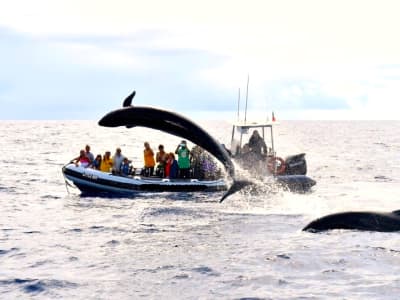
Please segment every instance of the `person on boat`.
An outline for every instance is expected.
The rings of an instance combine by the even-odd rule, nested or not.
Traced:
[[[76,166],[80,166],[86,168],[90,165],[90,160],[87,156],[85,150],[81,149],[83,150],[80,150],[80,155],[72,160],[71,162],[75,162]]]
[[[164,177],[165,175],[165,166],[167,158],[167,154],[164,150],[164,146],[160,144],[158,148],[159,150],[156,154],[156,164],[157,162],[156,174],[161,177]]]
[[[92,162],[90,166],[94,169],[99,170],[100,170],[101,163],[102,159],[101,154],[98,154],[94,160]]]
[[[177,178],[178,174],[179,167],[178,166],[178,162],[176,161],[174,153],[170,152],[171,153],[167,154],[167,158],[165,168],[165,176],[168,178],[172,179]]]
[[[120,172],[121,165],[125,157],[122,153],[121,148],[118,147],[112,159],[113,163],[112,173],[119,174]]]
[[[120,171],[121,175],[126,176],[130,175],[132,170],[132,166],[129,164],[132,162],[125,157],[121,165]]]
[[[200,180],[206,179],[207,180],[213,180],[221,176],[221,171],[218,167],[216,162],[210,154],[202,148],[197,145],[191,150],[191,166],[193,170],[193,177]]]
[[[154,157],[154,153],[150,146],[151,145],[147,142],[145,142],[144,145],[144,176],[152,176],[154,172],[155,162]]]
[[[191,160],[191,166],[193,170],[193,177],[197,179],[203,179],[204,177],[201,160],[202,154],[205,151],[199,146],[197,145],[193,147],[191,153],[191,157],[190,162]]]
[[[214,180],[221,176],[221,171],[218,167],[217,164],[213,158],[210,154],[204,151],[202,155],[201,160],[202,172],[204,177],[203,178],[207,180]]]
[[[105,172],[110,172],[113,166],[113,159],[111,157],[111,153],[110,151],[106,151],[101,162],[100,167],[100,171]]]
[[[243,145],[241,152],[242,154],[246,154],[250,152],[251,152],[251,151],[250,147],[248,143],[247,143]]]
[[[85,147],[85,151],[86,155],[89,159],[91,163],[93,162],[95,158],[94,157],[93,153],[89,151],[91,150],[89,149],[91,149],[89,145],[86,145]]]
[[[267,153],[267,147],[265,142],[263,138],[260,136],[258,131],[256,130],[254,130],[251,137],[250,138],[248,144],[250,148],[251,151],[260,156],[263,154],[266,155]]]
[[[190,176],[190,150],[188,149],[187,144],[185,140],[181,140],[183,141],[176,147],[175,154],[178,154],[179,178],[189,178]]]

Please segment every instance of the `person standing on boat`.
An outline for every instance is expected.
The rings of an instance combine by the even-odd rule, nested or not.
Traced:
[[[144,145],[145,149],[144,150],[144,175],[147,176],[152,176],[154,171],[155,162],[154,157],[154,153],[150,146],[148,142],[145,142]]]
[[[122,153],[121,148],[117,148],[116,151],[116,152],[112,159],[113,161],[113,167],[112,169],[113,173],[119,174],[120,172],[121,166],[123,161],[125,157]]]
[[[189,178],[190,176],[190,151],[187,146],[187,144],[185,140],[181,140],[183,141],[177,146],[175,153],[178,154],[179,177],[182,178]]]
[[[100,171],[109,173],[113,166],[113,161],[111,157],[111,153],[110,151],[106,151],[100,164]]]
[[[165,166],[167,158],[167,154],[164,150],[164,146],[160,144],[158,148],[159,150],[160,151],[156,153],[156,163],[158,164],[157,167],[156,174],[161,177],[164,177],[165,175]]]
[[[93,162],[95,158],[94,157],[93,153],[91,152],[90,151],[90,147],[91,146],[87,145],[85,147],[85,152],[87,157],[89,158],[91,164]]]
[[[249,146],[251,151],[260,156],[263,154],[267,154],[267,148],[266,144],[264,140],[259,134],[257,130],[254,130],[251,137],[250,137],[248,145]]]

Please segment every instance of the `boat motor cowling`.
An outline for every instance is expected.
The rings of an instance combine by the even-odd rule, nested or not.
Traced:
[[[288,175],[306,175],[307,171],[307,165],[305,157],[305,152],[300,154],[293,155],[286,157],[285,161],[286,167],[285,173]]]

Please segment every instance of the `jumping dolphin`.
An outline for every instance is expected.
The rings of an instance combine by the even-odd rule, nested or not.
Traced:
[[[400,209],[389,213],[369,212],[346,212],[331,214],[320,218],[313,221],[306,226],[303,231],[317,232],[335,229],[344,229],[368,231],[389,232],[400,231]]]
[[[203,129],[192,121],[176,113],[156,108],[136,106],[131,106],[132,94],[124,101],[125,107],[112,111],[104,116],[98,123],[100,126],[111,127],[125,126],[129,128],[137,126],[147,127],[158,130],[187,139],[206,150],[218,159],[224,166],[229,176],[233,179],[233,183],[229,189],[225,194],[220,201],[221,202],[228,196],[234,193],[244,187],[251,184],[251,182],[243,180],[240,181],[235,179],[235,167],[230,157],[225,148]]]

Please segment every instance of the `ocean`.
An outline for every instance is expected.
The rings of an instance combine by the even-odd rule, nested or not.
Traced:
[[[280,156],[306,152],[309,176],[317,181],[311,192],[300,194],[274,189],[270,192],[252,193],[248,192],[236,193],[219,204],[221,193],[173,193],[139,194],[131,198],[111,198],[81,197],[78,190],[66,187],[61,170],[62,166],[79,154],[87,143],[91,146],[93,154],[102,154],[107,150],[113,152],[117,146],[140,168],[142,163],[143,142],[147,140],[155,151],[161,142],[168,151],[174,151],[180,139],[160,132],[142,128],[101,128],[93,121],[0,121],[0,146],[2,150],[0,184],[0,299],[263,299],[398,299],[400,294],[400,233],[363,232],[351,230],[335,230],[318,234],[301,231],[303,227],[316,218],[335,212],[354,210],[387,212],[400,209],[400,136],[397,131],[400,126],[400,121],[281,121],[275,131],[275,148]],[[201,125],[223,143],[229,145],[232,129],[228,122],[208,120]]]

